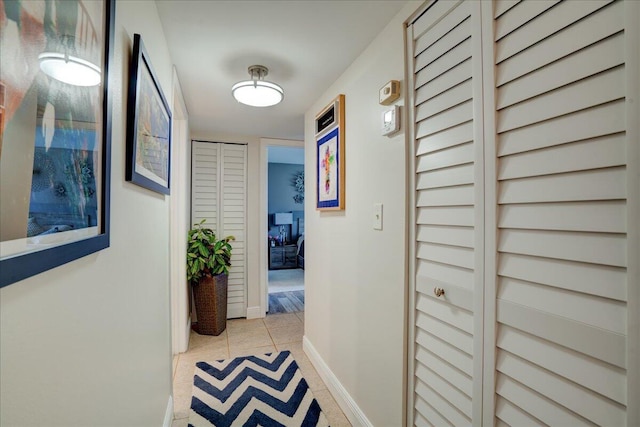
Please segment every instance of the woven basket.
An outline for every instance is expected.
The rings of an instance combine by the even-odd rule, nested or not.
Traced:
[[[213,277],[207,277],[202,279],[196,284],[192,285],[193,289],[197,319],[197,333],[204,335],[219,335],[226,329],[228,276],[224,273]]]

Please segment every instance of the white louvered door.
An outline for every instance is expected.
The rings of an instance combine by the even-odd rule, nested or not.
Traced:
[[[224,236],[234,235],[232,258],[232,266],[229,273],[228,284],[228,318],[246,317],[246,211],[247,191],[246,187],[247,167],[247,151],[245,145],[229,144],[222,144],[221,179],[222,177],[221,192],[222,202],[220,224]]]
[[[218,237],[234,236],[232,256],[228,282],[227,318],[246,317],[246,243],[247,151],[245,145],[193,141],[192,158],[192,223],[199,223],[202,219],[206,219],[206,224],[215,231]]]
[[[477,2],[429,1],[407,29],[410,92],[413,154],[415,163],[412,193],[414,217],[409,352],[409,421],[410,425],[583,426],[640,426],[639,281],[640,172],[639,155],[639,3],[633,0],[541,0]],[[443,288],[444,297],[435,297],[433,287]],[[474,24],[465,30],[465,17]]]
[[[626,365],[627,305],[627,229],[626,158],[625,45],[625,3],[621,1],[576,1],[499,3],[494,11],[497,128],[498,230],[496,372],[496,415],[499,425],[626,425],[627,385]]]
[[[481,108],[482,79],[473,76],[480,63],[480,58],[472,53],[479,44],[479,2],[470,1],[454,2],[435,2],[409,30],[409,38],[414,41],[409,54],[414,58],[415,182],[414,206],[416,223],[414,257],[415,298],[414,317],[415,345],[411,362],[415,378],[412,394],[415,406],[414,421],[417,425],[468,425],[481,417],[482,317],[483,262],[478,248],[482,248],[483,199],[482,194],[482,145],[477,142],[482,133],[482,121],[476,119],[474,112]],[[436,288],[445,289],[444,295],[436,296]]]

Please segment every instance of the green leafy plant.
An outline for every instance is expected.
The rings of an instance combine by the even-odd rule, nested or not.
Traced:
[[[194,226],[188,233],[187,262],[187,280],[191,283],[196,283],[204,277],[212,276],[229,272],[232,246],[229,242],[236,239],[234,236],[229,236],[223,239],[217,239],[215,232],[211,229],[204,226],[205,221],[204,219],[198,224],[194,224]]]

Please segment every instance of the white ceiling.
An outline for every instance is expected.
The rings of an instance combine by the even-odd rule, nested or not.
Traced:
[[[407,0],[304,0],[258,1],[156,0],[157,5],[172,59],[176,67],[189,115],[190,128],[199,137],[212,132],[287,139],[304,139],[304,113],[359,55],[404,5]],[[273,107],[257,108],[236,103],[229,88],[236,82],[248,79],[247,68],[255,63],[269,68],[269,75],[264,79],[281,85],[285,92],[284,102]]]

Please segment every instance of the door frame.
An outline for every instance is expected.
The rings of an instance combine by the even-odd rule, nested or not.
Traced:
[[[190,220],[190,169],[191,145],[189,133],[188,113],[175,66],[172,77],[172,105],[173,119],[171,153],[172,160],[171,175],[170,215],[170,287],[171,321],[171,337],[172,355],[187,351],[191,324],[189,309],[189,286],[186,280],[186,238]]]
[[[305,148],[305,144],[303,140],[293,140],[266,138],[260,138],[260,201],[259,205],[260,225],[260,237],[266,236],[268,232],[268,222],[267,218],[268,212],[268,148],[276,146],[298,148]],[[268,247],[266,238],[259,243],[260,249],[259,248],[260,260],[259,264],[260,272],[260,303],[258,312],[247,310],[247,319],[265,317],[268,309]]]

